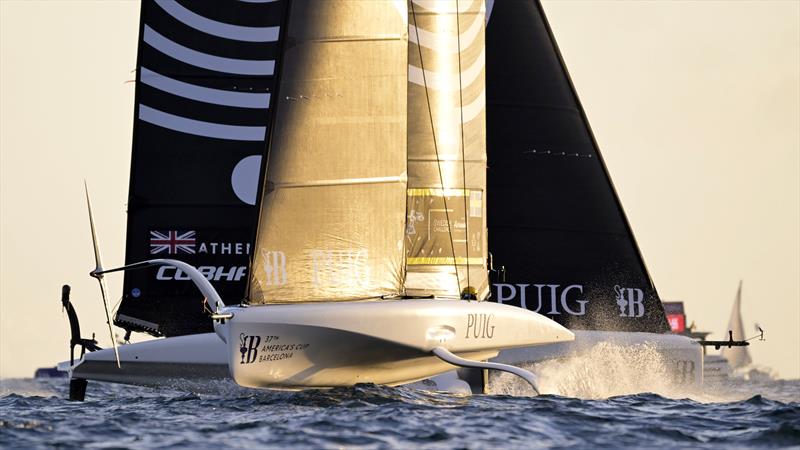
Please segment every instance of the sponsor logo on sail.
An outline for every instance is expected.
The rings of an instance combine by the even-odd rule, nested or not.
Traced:
[[[262,250],[262,258],[264,269],[264,281],[265,285],[274,286],[286,285],[288,279],[286,267],[286,257],[283,251],[272,251]]]
[[[616,302],[620,309],[620,317],[643,317],[645,309],[643,303],[644,299],[644,294],[641,289],[637,288],[620,287],[619,285],[614,285],[614,291],[616,295]]]
[[[419,211],[412,209],[407,216],[408,218],[406,225],[406,235],[413,235],[417,234],[415,223],[425,221],[425,216]]]
[[[223,255],[250,255],[250,243],[242,242],[204,242],[197,245],[197,253],[200,254]]]
[[[210,281],[238,281],[244,278],[247,272],[247,266],[200,266],[196,268],[204,277]],[[156,274],[156,279],[162,281],[188,281],[191,279],[188,274],[177,268],[172,266],[161,266]]]
[[[251,246],[249,242],[202,242],[198,239],[196,230],[185,231],[177,230],[159,231],[150,231],[150,254],[175,255],[199,255],[195,264],[203,262],[202,255],[249,255]],[[196,268],[210,281],[223,281],[234,282],[242,280],[247,275],[247,265],[201,265]],[[190,277],[178,268],[170,266],[161,266],[156,274],[156,279],[160,281],[189,281]]]
[[[550,315],[558,315],[565,314],[581,316],[586,314],[586,305],[589,301],[583,298],[584,287],[580,284],[575,284],[564,286],[557,284],[522,284],[494,283],[495,297],[498,303],[505,304],[514,301],[518,301],[520,307],[539,313]],[[529,290],[533,290],[535,298],[531,299]]]
[[[150,254],[167,254],[171,255],[178,254],[195,254],[196,240],[196,231],[183,231],[171,230],[169,231],[150,231]]]
[[[368,252],[366,249],[327,250],[315,249],[310,252],[312,267],[312,283],[316,286],[327,286],[340,284],[343,279],[350,280],[360,286],[365,286],[369,284],[369,277]]]

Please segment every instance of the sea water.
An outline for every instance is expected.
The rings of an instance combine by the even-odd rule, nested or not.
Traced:
[[[553,448],[571,446],[591,448],[771,448],[800,446],[800,380],[732,381],[661,394],[649,392],[604,397],[610,385],[602,384],[602,392],[585,391],[593,383],[584,381],[577,389],[589,398],[550,394],[529,397],[513,378],[502,389],[521,393],[465,396],[371,385],[317,391],[285,392],[243,389],[225,381],[200,393],[171,388],[147,388],[90,382],[85,402],[68,401],[68,380],[0,379],[0,448],[289,448]]]

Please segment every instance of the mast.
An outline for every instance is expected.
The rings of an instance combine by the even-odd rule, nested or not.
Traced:
[[[665,332],[669,330],[663,309],[580,103],[539,2],[520,0],[495,1],[487,27],[487,134],[490,249],[495,267],[505,266],[505,277],[493,285],[493,300],[520,306],[544,314],[571,329]]]
[[[266,153],[282,20],[287,2],[178,2],[174,0],[142,1],[136,76],[136,87],[125,262],[130,263],[156,257],[179,259],[198,267],[225,299],[234,302],[243,298],[247,280],[249,255],[258,211],[255,205],[261,165]],[[212,331],[202,307],[202,298],[184,272],[166,265],[160,269],[126,272],[122,300],[114,323],[128,330],[168,336]]]

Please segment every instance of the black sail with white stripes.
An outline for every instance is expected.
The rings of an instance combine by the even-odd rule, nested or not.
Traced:
[[[487,135],[490,250],[495,268],[505,267],[505,278],[493,283],[493,300],[540,312],[572,329],[663,332],[669,330],[664,312],[585,116],[539,2],[531,0],[496,0],[491,3],[486,35],[487,57]]]
[[[227,301],[235,302],[244,296],[257,211],[256,204],[260,173],[270,135],[271,108],[276,80],[281,31],[286,5],[282,0],[233,1],[144,0],[141,7],[141,24],[136,75],[136,102],[129,196],[126,263],[161,257],[181,259],[198,267]],[[114,324],[130,330],[168,336],[210,331],[211,325],[203,313],[202,298],[186,275],[173,268],[163,267],[157,270],[130,271],[125,276],[123,297]]]

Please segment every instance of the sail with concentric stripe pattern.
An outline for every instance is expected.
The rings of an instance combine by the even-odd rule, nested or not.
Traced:
[[[227,301],[235,302],[244,297],[253,235],[258,213],[256,205],[262,166],[267,151],[281,45],[281,30],[287,5],[285,0],[235,1],[144,0],[142,4],[136,80],[133,143],[129,194],[126,262],[130,263],[156,257],[176,258],[197,266]],[[114,324],[130,330],[169,336],[212,330],[203,312],[202,299],[187,276],[174,268],[126,272],[123,298]]]

